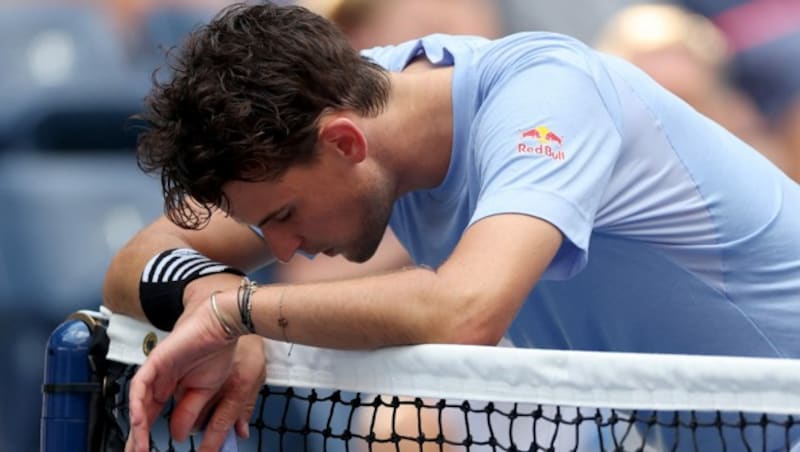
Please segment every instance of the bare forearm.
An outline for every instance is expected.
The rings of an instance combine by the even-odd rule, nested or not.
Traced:
[[[160,252],[167,249],[188,246],[180,237],[173,235],[148,233],[147,229],[135,237],[115,255],[109,267],[104,280],[103,293],[103,300],[105,305],[114,312],[144,318],[139,301],[139,282],[142,271],[147,261]]]
[[[433,320],[444,317],[433,312],[444,307],[445,300],[434,300],[438,283],[436,274],[427,269],[412,269],[399,272],[370,277],[326,283],[277,287],[269,287],[264,291],[255,292],[253,303],[254,323],[258,332],[267,337],[310,345],[347,349],[368,349],[386,346],[442,341],[435,338],[436,330]],[[388,293],[385,287],[393,287],[398,289]],[[281,318],[285,319],[285,328],[279,322]]]
[[[456,250],[436,271],[420,268],[343,281],[312,284],[262,287],[252,297],[252,315],[256,332],[270,338],[311,345],[336,348],[372,348],[402,344],[443,343],[494,345],[500,340],[538,279],[561,245],[562,236],[559,230],[543,220],[524,215],[496,215],[477,222],[464,235]],[[240,318],[234,290],[218,294],[223,316],[238,323]],[[278,322],[285,318],[285,328]]]
[[[426,343],[491,343],[496,339],[475,336],[467,327],[479,309],[461,292],[447,285],[438,274],[428,269],[416,268],[386,274],[342,281],[311,284],[261,287],[252,297],[252,315],[257,334],[274,339],[322,347],[346,349],[368,349],[386,346]],[[228,319],[240,319],[234,293],[227,292],[216,297]],[[280,318],[286,321],[282,327]]]
[[[272,258],[262,241],[245,226],[236,223],[224,216],[216,215],[207,227],[198,231],[189,231],[181,229],[164,218],[158,220],[140,232],[115,255],[106,274],[104,282],[104,304],[113,311],[137,317],[143,318],[139,300],[139,282],[142,270],[152,257],[165,250],[173,248],[193,248],[213,260],[227,264],[244,271],[250,271],[268,262]]]

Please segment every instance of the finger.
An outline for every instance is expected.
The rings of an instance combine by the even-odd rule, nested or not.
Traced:
[[[206,403],[197,416],[193,423],[189,434],[194,434],[200,432],[208,421],[211,410],[216,403],[219,397],[219,393],[217,393],[210,401]],[[174,396],[176,403],[183,399],[187,391],[185,387],[179,385]]]
[[[228,397],[224,397],[220,401],[206,427],[203,436],[200,452],[214,452],[219,451],[226,437],[231,429],[233,429],[241,411],[242,405],[238,399]]]
[[[130,422],[131,422],[128,440],[126,447],[126,452],[129,450],[132,452],[146,452],[147,445],[149,445],[149,428],[143,414],[144,409],[139,401],[130,401]]]
[[[235,429],[238,436],[244,439],[249,439],[250,435],[249,426],[249,421],[250,415],[246,418],[239,418],[236,423]]]
[[[220,393],[217,393],[203,408],[195,421],[193,425],[193,431],[198,432],[204,430],[208,422],[212,412],[218,402],[220,397]]]
[[[239,412],[239,416],[235,424],[236,432],[238,436],[245,439],[249,438],[249,424],[255,409],[256,400],[262,385],[258,384],[244,397],[245,403],[243,407]],[[263,381],[262,377],[259,381]]]
[[[200,416],[206,411],[205,407],[209,405],[214,395],[214,391],[206,389],[196,389],[190,388],[185,391],[182,398],[177,402],[172,414],[170,424],[170,430],[174,438],[183,442],[190,433],[194,426],[200,423]]]
[[[239,391],[231,391],[235,393],[241,392],[240,398],[242,405],[236,424],[236,433],[243,438],[249,438],[249,426],[263,383],[266,378],[264,343],[261,338],[244,337],[240,339],[237,349],[237,355],[239,359],[239,376],[241,383],[232,386]],[[232,396],[237,398],[237,393]]]
[[[129,408],[130,424],[129,441],[132,452],[146,452],[149,445],[149,429],[163,407],[163,403],[153,396],[154,392],[152,389],[155,383],[157,375],[153,367],[145,365],[139,371],[131,382],[129,396]]]

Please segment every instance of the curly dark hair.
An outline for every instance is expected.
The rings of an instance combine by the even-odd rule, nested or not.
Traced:
[[[208,24],[193,32],[177,52],[170,52],[171,79],[161,84],[154,75],[154,86],[146,101],[146,111],[136,117],[145,122],[145,130],[139,135],[137,155],[139,168],[148,173],[160,173],[166,214],[171,221],[187,229],[199,229],[206,225],[213,208],[224,208],[228,202],[222,190],[223,184],[235,180],[249,181],[278,180],[290,166],[314,162],[318,119],[324,111],[352,110],[366,116],[377,115],[386,105],[390,89],[388,73],[355,51],[345,36],[332,23],[302,7],[266,3],[257,5],[235,4],[224,9]]]

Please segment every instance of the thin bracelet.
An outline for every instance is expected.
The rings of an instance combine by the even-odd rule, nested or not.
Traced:
[[[250,280],[246,276],[241,282],[239,287],[237,290],[237,304],[241,323],[250,334],[255,334],[255,329],[252,317],[252,302],[251,297],[258,287],[256,282]]]
[[[278,326],[280,327],[282,332],[283,338],[285,343],[290,343],[290,347],[287,354],[290,357],[294,344],[290,342],[288,336],[286,332],[286,328],[288,327],[289,323],[288,319],[285,318],[283,314],[283,306],[284,296],[286,291],[286,287],[284,287],[281,292],[278,303],[279,315],[277,321]]]
[[[216,296],[221,291],[213,291],[210,297],[210,302],[213,312],[219,323],[225,332],[228,336],[228,339],[234,339],[236,336],[233,329],[229,323],[225,319],[221,314],[217,305]]]

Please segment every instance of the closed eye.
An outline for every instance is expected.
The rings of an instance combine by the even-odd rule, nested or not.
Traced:
[[[288,220],[291,216],[293,212],[293,208],[287,207],[274,216],[272,219],[277,222],[284,222]]]

